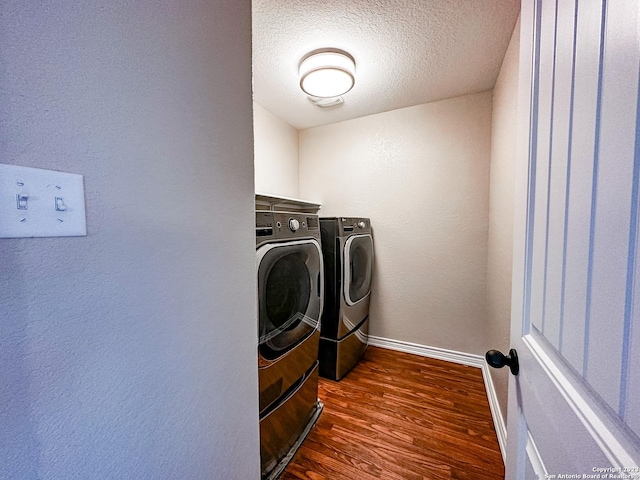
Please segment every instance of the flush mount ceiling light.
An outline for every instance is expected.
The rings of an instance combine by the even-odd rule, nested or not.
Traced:
[[[299,67],[300,87],[309,96],[320,98],[332,98],[341,96],[351,90],[355,82],[355,62],[352,56],[343,51],[334,49],[323,49],[309,53],[301,62]]]

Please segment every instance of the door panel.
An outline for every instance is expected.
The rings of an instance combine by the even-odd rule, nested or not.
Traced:
[[[525,432],[527,437],[526,439],[525,452],[523,456],[526,456],[525,473],[525,477],[527,480],[531,480],[543,478],[548,478],[548,472],[541,458],[540,453],[534,441],[528,428],[523,428],[523,432]],[[521,424],[526,425],[523,417],[521,417]]]
[[[587,355],[584,373],[589,382],[615,411],[620,408],[621,376],[612,374],[621,370],[625,361],[619,354],[607,362],[602,362],[603,355],[611,356],[609,352],[620,352],[627,322],[611,321],[611,317],[624,320],[627,300],[627,283],[634,280],[627,272],[629,263],[635,261],[635,252],[629,251],[630,223],[638,220],[631,217],[637,209],[632,198],[633,186],[639,180],[634,177],[634,155],[637,123],[638,77],[640,50],[638,31],[638,1],[608,1],[606,6],[601,88],[601,108],[597,141],[596,170],[597,177],[592,205],[592,284],[588,292],[588,336]]]
[[[596,432],[589,433],[588,429],[595,429],[599,426],[590,424],[597,421],[597,414],[592,419],[588,417],[589,406],[582,403],[583,396],[589,396],[581,380],[568,375],[556,350],[536,331],[534,330],[523,338],[519,354],[521,365],[534,365],[536,368],[526,368],[520,372],[518,381],[521,393],[521,408],[525,415],[529,433],[537,448],[543,465],[549,474],[567,473],[572,474],[592,473],[592,468],[611,465],[602,449],[606,444],[602,439],[598,440],[598,436],[607,437],[604,433],[593,438]],[[600,414],[605,413],[599,408]]]
[[[523,0],[521,19],[520,122],[517,173],[512,324],[512,343],[520,357],[520,375],[510,380],[509,439],[507,478],[527,478],[541,469],[549,474],[595,474],[594,468],[637,468],[640,463],[639,407],[640,325],[635,308],[640,300],[636,279],[638,273],[638,195],[640,167],[639,77],[640,61],[640,5],[636,0],[598,1]],[[540,458],[527,460],[535,449]],[[526,448],[527,441],[538,448]]]
[[[537,223],[546,222],[548,211],[548,198],[549,174],[552,118],[554,63],[555,37],[555,6],[548,1],[541,6],[539,14],[541,18],[540,28],[543,32],[539,37],[540,47],[537,67],[538,75],[538,89],[537,100],[538,108],[537,135],[531,140],[535,143],[534,148],[540,154],[536,166],[536,181],[533,187],[535,191],[536,204],[531,213]],[[543,229],[533,229],[531,232],[533,236],[531,254],[533,259],[532,268],[532,273],[535,278],[545,277],[545,269],[548,237]],[[531,285],[531,301],[530,314],[531,322],[541,331],[545,331],[544,302],[545,294],[543,282],[537,282]]]
[[[548,197],[546,217],[548,226],[546,234],[545,272],[546,280],[544,291],[544,335],[556,348],[560,348],[561,337],[562,297],[565,216],[567,203],[568,161],[569,134],[556,134],[569,131],[571,119],[571,98],[575,13],[574,4],[564,1],[555,5],[556,28],[555,33],[555,47],[552,53],[554,58],[549,147],[549,172]]]
[[[602,15],[598,8],[580,8],[579,4],[571,2],[576,17],[571,104],[571,123],[567,133],[569,138],[567,196],[565,225],[563,304],[561,318],[561,337],[560,348],[568,362],[578,371],[583,371],[584,351],[584,320],[586,316],[586,306],[585,293],[587,289],[589,257],[582,252],[588,251],[590,238],[590,208],[593,190],[593,162],[595,147],[596,118],[599,78],[600,39],[602,24]]]

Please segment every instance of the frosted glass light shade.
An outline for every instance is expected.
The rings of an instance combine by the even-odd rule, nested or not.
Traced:
[[[355,82],[355,63],[352,57],[345,52],[339,51],[323,51],[323,52],[312,54],[305,58],[300,65],[299,72],[301,89],[310,96],[322,98],[327,98],[336,97],[344,94],[351,90]]]

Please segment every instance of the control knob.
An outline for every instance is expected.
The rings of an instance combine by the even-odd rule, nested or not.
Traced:
[[[363,221],[361,221],[357,223],[358,228],[363,229],[366,227],[366,223]]]
[[[288,223],[289,229],[293,232],[295,232],[300,228],[300,224],[298,220],[294,218],[290,218]]]

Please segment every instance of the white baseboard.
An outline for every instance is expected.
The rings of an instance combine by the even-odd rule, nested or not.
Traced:
[[[490,372],[490,368],[483,357],[482,372],[488,399],[491,412],[503,461],[506,465],[507,430],[504,418],[501,412],[497,395]]]
[[[507,434],[505,422],[501,413],[497,396],[488,365],[484,357],[480,355],[461,352],[391,339],[369,335],[369,345],[373,346],[417,355],[474,367],[481,369],[490,409],[500,448],[503,460],[506,464],[506,440]]]

